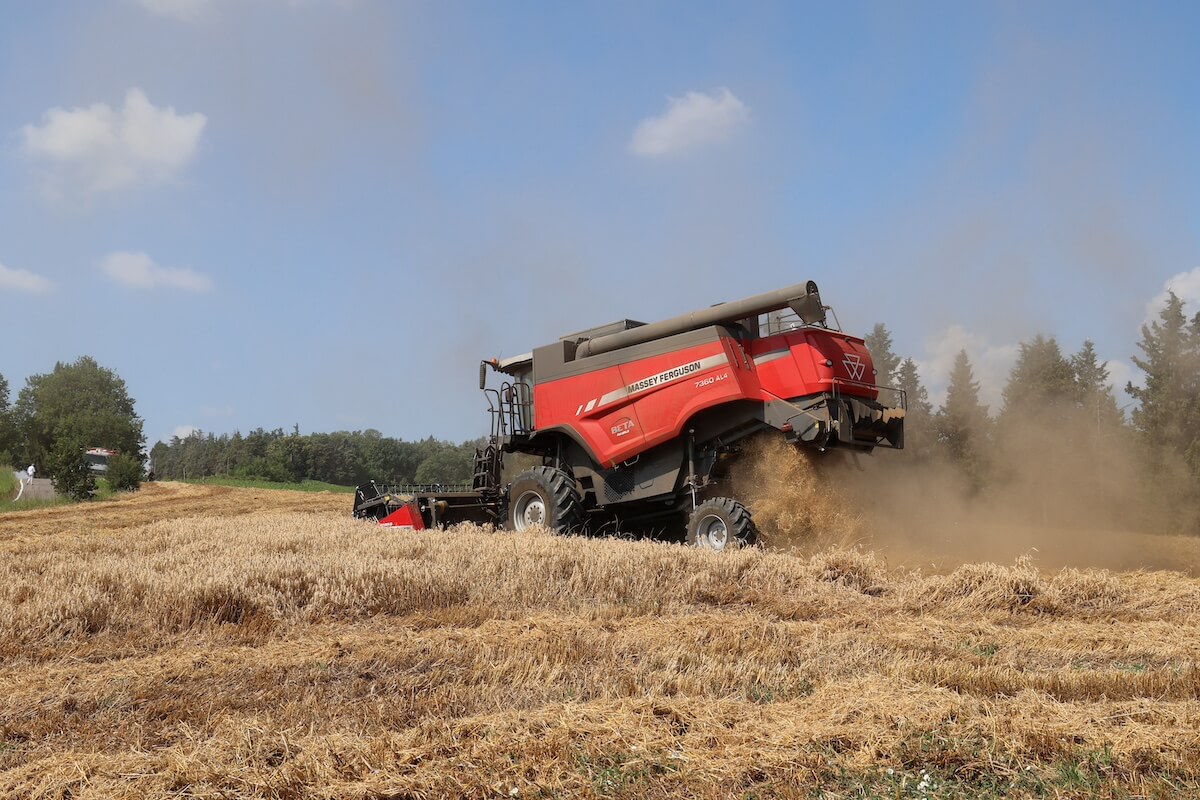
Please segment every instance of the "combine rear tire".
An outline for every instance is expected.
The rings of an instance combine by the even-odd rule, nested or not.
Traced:
[[[531,469],[517,476],[510,489],[507,519],[508,528],[519,531],[538,526],[543,526],[557,533],[569,533],[580,526],[581,500],[573,479],[563,471],[544,466]]]
[[[730,498],[718,497],[706,501],[697,507],[690,516],[687,531],[688,545],[719,551],[752,545],[756,542],[758,534],[748,510],[739,502]]]

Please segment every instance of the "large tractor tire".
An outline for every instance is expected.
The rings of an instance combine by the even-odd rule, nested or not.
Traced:
[[[730,498],[719,497],[707,500],[698,506],[690,516],[687,528],[687,543],[692,546],[718,551],[753,545],[757,541],[758,533],[748,510],[739,502]]]
[[[557,533],[569,533],[579,528],[581,523],[581,498],[574,481],[566,472],[550,467],[543,466],[528,470],[518,475],[511,485],[507,516],[507,528],[519,531],[538,526],[545,527]]]

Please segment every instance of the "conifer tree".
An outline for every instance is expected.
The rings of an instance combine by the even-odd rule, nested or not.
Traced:
[[[1107,366],[1098,359],[1093,343],[1090,339],[1084,341],[1081,350],[1069,358],[1074,372],[1079,406],[1082,413],[1089,418],[1095,420],[1097,432],[1121,426],[1124,422],[1124,417],[1118,406],[1110,385],[1110,376]]]
[[[981,482],[985,469],[985,457],[990,428],[990,420],[986,407],[979,402],[979,385],[976,381],[966,351],[962,350],[958,355],[951,373],[945,402],[938,412],[935,423],[939,442],[951,460],[959,464],[976,483]]]
[[[1194,315],[1188,328],[1187,346],[1184,367],[1186,406],[1187,418],[1185,424],[1190,443],[1183,450],[1185,459],[1192,475],[1200,486],[1200,312]]]
[[[1071,363],[1063,354],[1055,337],[1045,337],[1039,334],[1030,341],[1021,343],[1018,357],[1010,373],[1008,382],[1003,392],[1004,406],[1001,417],[1014,412],[1026,413],[1061,412],[1077,404],[1079,394],[1074,369]]]
[[[1189,452],[1200,433],[1200,313],[1188,325],[1181,300],[1173,292],[1169,292],[1166,304],[1159,314],[1159,318],[1142,327],[1142,338],[1137,344],[1143,355],[1132,357],[1133,362],[1145,375],[1145,386],[1139,387],[1128,382],[1124,391],[1140,404],[1131,414],[1133,425],[1149,444],[1183,454]]]
[[[926,388],[922,385],[916,363],[910,358],[905,358],[897,370],[896,385],[906,393],[907,410],[905,420],[905,449],[917,457],[924,457],[930,454],[935,443],[935,436],[933,424],[933,409]]]
[[[894,353],[891,335],[883,323],[877,323],[872,330],[864,339],[865,344],[871,355],[876,373],[874,377],[877,385],[894,387],[901,358]]]

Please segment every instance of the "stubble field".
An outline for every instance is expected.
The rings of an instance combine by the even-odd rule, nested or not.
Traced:
[[[1200,581],[1182,573],[1039,569],[1037,561],[890,566],[871,550],[828,546],[713,554],[667,544],[498,532],[467,526],[431,534],[386,530],[348,519],[348,496],[156,483],[118,501],[0,514],[0,797],[174,797],[1165,797],[1200,796]]]

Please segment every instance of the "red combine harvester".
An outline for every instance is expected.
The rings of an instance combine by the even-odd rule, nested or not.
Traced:
[[[877,386],[872,361],[863,341],[829,326],[816,284],[810,282],[648,324],[625,320],[571,334],[519,357],[480,363],[480,387],[488,398],[493,428],[487,446],[477,451],[472,486],[420,487],[370,483],[357,487],[354,515],[388,525],[419,529],[465,521],[489,522],[516,530],[542,525],[559,532],[613,530],[686,531],[688,543],[717,549],[754,542],[757,533],[747,508],[728,494],[727,468],[748,436],[771,430],[797,446],[870,452],[874,447],[903,447],[904,392]],[[538,456],[542,463],[502,484],[503,458],[508,452]],[[486,388],[489,369],[504,375],[499,388]]]

